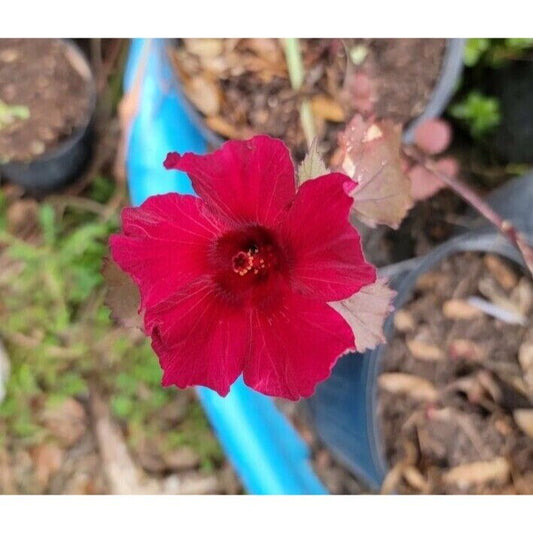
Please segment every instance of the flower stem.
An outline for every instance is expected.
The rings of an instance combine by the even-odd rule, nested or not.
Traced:
[[[303,84],[305,73],[299,40],[295,38],[282,39],[289,76],[292,88],[296,91],[300,90]],[[308,147],[309,148],[316,135],[314,119],[309,101],[305,98],[300,105],[300,119]]]
[[[526,239],[513,225],[509,220],[504,219],[497,213],[476,193],[464,183],[438,170],[432,160],[424,155],[419,150],[412,146],[404,146],[403,151],[411,160],[421,165],[448,186],[459,196],[467,202],[491,223],[516,246],[522,255],[527,267],[533,276],[533,249],[528,243]]]

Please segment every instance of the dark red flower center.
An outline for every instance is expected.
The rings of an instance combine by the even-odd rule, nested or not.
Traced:
[[[283,276],[286,272],[286,261],[285,256],[272,232],[260,226],[249,226],[239,230],[231,231],[222,236],[215,244],[211,257],[216,273],[215,278],[222,290],[232,298],[240,301],[244,299],[251,303],[257,303],[269,293],[273,295]]]
[[[239,251],[232,259],[233,271],[240,276],[252,275],[261,278],[268,276],[269,271],[278,265],[278,258],[274,248],[271,244],[259,246],[254,243],[245,251]]]

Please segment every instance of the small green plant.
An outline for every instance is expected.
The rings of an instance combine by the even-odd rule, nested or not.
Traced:
[[[500,39],[475,38],[467,40],[464,52],[464,62],[467,67],[475,67],[476,65],[493,67],[496,68],[502,66],[511,60],[517,60],[529,55],[533,52],[533,38],[514,38]]]
[[[11,124],[17,120],[27,120],[30,116],[30,111],[28,107],[23,105],[9,105],[4,102],[0,99],[0,130],[5,127]]]
[[[464,63],[467,68],[464,74],[461,90],[453,103],[448,109],[449,114],[460,121],[464,125],[475,140],[482,140],[492,133],[501,122],[501,109],[499,100],[484,93],[487,89],[484,82],[487,78],[487,69],[491,70],[498,69],[506,65],[511,61],[533,58],[533,38],[511,38],[503,39],[481,38],[467,39],[464,50]]]
[[[33,446],[50,437],[42,422],[42,407],[62,403],[68,398],[87,400],[89,383],[94,381],[109,395],[113,414],[121,421],[131,444],[153,438],[163,449],[171,449],[175,442],[192,447],[199,454],[201,466],[208,469],[223,460],[222,452],[200,407],[192,399],[180,421],[170,423],[161,413],[177,399],[178,390],[161,388],[161,370],[148,342],[139,334],[112,325],[107,308],[103,305],[105,288],[101,273],[102,259],[108,252],[107,237],[118,228],[118,215],[98,214],[97,203],[104,207],[114,194],[113,182],[103,177],[96,177],[88,191],[88,198],[66,199],[58,198],[59,204],[46,201],[37,206],[33,217],[37,228],[30,239],[22,239],[8,228],[8,202],[0,189],[0,334],[10,358],[11,370],[4,399],[0,405],[0,440],[11,439],[12,445],[22,447]]]
[[[488,49],[486,55],[486,60],[487,64],[493,67],[500,67],[513,60],[518,60],[530,55],[533,50],[533,39],[529,38],[509,38],[507,39],[491,39],[491,44]]]
[[[51,204],[43,203],[37,211],[38,230],[34,242],[28,242],[8,232],[6,201],[0,200],[0,254],[2,275],[0,282],[2,301],[0,308],[0,334],[4,340],[11,361],[12,371],[5,400],[0,406],[0,419],[9,426],[11,434],[28,445],[45,437],[35,406],[52,397],[59,400],[87,393],[87,375],[99,364],[94,352],[94,342],[106,336],[110,325],[108,317],[92,313],[103,281],[100,275],[100,261],[106,249],[107,236],[117,225],[117,220],[101,221],[95,217],[90,221],[68,228],[65,222],[75,214],[71,211],[60,218]]]
[[[491,133],[499,124],[501,119],[499,103],[498,99],[484,95],[478,91],[472,91],[462,100],[450,107],[449,112],[453,117],[462,121],[467,125],[470,133],[474,138],[479,139]]]
[[[473,39],[468,39],[465,45],[463,61],[466,66],[471,67],[477,64],[485,52],[489,49],[490,45],[490,39],[484,38],[471,38]]]

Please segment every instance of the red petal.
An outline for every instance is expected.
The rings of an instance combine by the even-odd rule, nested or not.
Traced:
[[[160,364],[164,372],[162,384],[166,386],[173,385],[183,388],[195,385],[207,386],[224,396],[228,393],[231,385],[242,372],[243,361],[250,347],[245,313],[239,308],[228,306],[216,295],[216,291],[211,281],[206,276],[191,284],[158,306],[148,309],[145,316],[146,331],[151,332],[153,349],[158,354]]]
[[[364,286],[374,282],[376,278],[375,268],[365,261],[361,247],[359,234],[349,221],[349,213],[353,200],[347,193],[354,182],[344,175],[337,172],[305,182],[299,189],[295,199],[280,227],[283,236],[290,254],[291,268],[295,289],[311,297],[319,297],[327,301],[335,301],[347,298]]]
[[[123,234],[111,236],[110,243],[113,260],[125,271],[130,274],[139,287],[141,294],[141,306],[145,307],[157,304],[196,278],[206,273],[208,268],[206,264],[208,246],[222,230],[220,222],[216,221],[199,198],[169,193],[148,198],[139,208],[127,208],[122,211]]]
[[[252,356],[245,359],[244,365],[244,380],[247,385],[264,394],[286,398],[292,400],[310,396],[318,383],[328,377],[335,362],[343,353],[354,347],[354,338],[349,326],[339,314],[326,304],[315,301],[296,294],[287,294],[282,308],[271,315],[255,311],[251,313],[250,325],[252,332]]]
[[[180,156],[180,155],[175,152],[169,152],[163,164],[166,169],[174,169],[177,164],[179,164]]]
[[[185,171],[190,177],[195,191],[211,207],[227,217],[240,223],[249,222],[266,225],[272,225],[280,213],[293,198],[295,193],[295,173],[288,149],[282,141],[266,136],[258,136],[246,141],[235,140],[224,143],[220,149],[210,154],[202,155],[187,153],[182,156],[170,152],[165,162],[165,167]]]

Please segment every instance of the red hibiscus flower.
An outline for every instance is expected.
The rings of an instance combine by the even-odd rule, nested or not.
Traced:
[[[257,136],[247,141],[229,141],[211,155],[169,153],[165,162],[165,168],[185,171],[199,197],[172,193],[150,197],[139,208],[125,208],[122,213],[123,233],[111,237],[112,258],[139,286],[146,334],[150,335],[163,371],[163,385],[191,386],[204,385],[224,396],[242,372],[246,385],[262,393],[294,400],[311,395],[317,383],[328,377],[335,362],[343,353],[355,349],[356,339],[348,323],[328,303],[345,299],[376,280],[375,268],[365,262],[358,233],[349,223],[348,215],[353,199],[347,194],[354,185],[348,177],[339,173],[327,174],[296,187],[294,167],[287,148],[281,141],[265,136]]]

